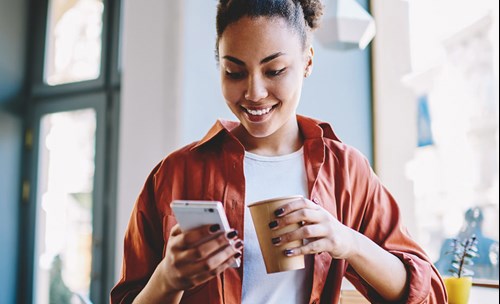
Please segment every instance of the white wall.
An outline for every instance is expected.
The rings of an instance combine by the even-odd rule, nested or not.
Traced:
[[[124,1],[123,44],[123,64],[120,114],[119,161],[118,165],[116,251],[115,269],[118,276],[121,266],[124,233],[135,200],[149,172],[165,155],[179,145],[180,130],[179,123],[181,92],[180,86],[182,75],[180,61],[182,57],[181,53],[182,37],[181,33],[182,1],[144,0],[142,1]]]
[[[416,235],[413,183],[405,176],[405,166],[413,157],[416,144],[416,105],[414,93],[401,82],[402,78],[411,72],[411,66],[409,32],[409,21],[408,2],[400,0],[373,0],[372,5],[372,13],[376,22],[377,32],[373,45],[374,119],[374,133],[375,141],[374,146],[375,164],[377,173],[399,203],[404,222],[412,234]]]
[[[217,1],[184,0],[185,6],[185,16],[183,24],[184,32],[183,63],[182,61],[184,75],[182,84],[183,98],[181,105],[182,110],[181,135],[181,143],[186,144],[199,139],[203,136],[218,118],[222,118],[234,120],[234,116],[225,104],[220,88],[220,77],[215,58],[215,39],[216,35],[215,24],[216,7]]]

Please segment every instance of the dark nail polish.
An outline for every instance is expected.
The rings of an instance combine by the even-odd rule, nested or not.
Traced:
[[[278,222],[277,221],[273,221],[268,224],[270,229],[272,229],[278,226]]]
[[[237,252],[234,256],[234,258],[238,258],[241,257],[241,253]]]
[[[284,254],[287,256],[291,256],[292,255],[294,251],[291,249],[286,249],[285,251],[284,249]]]
[[[214,232],[216,232],[220,230],[220,226],[219,224],[215,224],[209,227],[209,231],[213,233]]]
[[[281,242],[281,237],[274,237],[276,238],[272,238],[272,242],[273,244],[277,244]]]
[[[239,241],[235,244],[235,248],[239,249],[240,248],[244,245],[243,244],[241,241]]]
[[[274,213],[276,217],[277,215],[277,217],[283,214],[285,210],[282,208],[277,209]]]
[[[231,239],[237,236],[238,234],[239,233],[235,230],[232,231],[228,233],[227,234],[227,238]]]

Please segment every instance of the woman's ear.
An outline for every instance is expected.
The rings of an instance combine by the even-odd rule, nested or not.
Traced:
[[[305,78],[311,75],[313,66],[314,48],[313,50],[312,44],[306,51],[306,55],[305,53],[306,59],[306,63],[304,72],[304,76]]]

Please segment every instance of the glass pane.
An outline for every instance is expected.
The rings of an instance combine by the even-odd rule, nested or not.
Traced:
[[[474,264],[465,266],[475,273],[472,278],[498,281],[500,275],[499,254],[499,163],[498,44],[498,0],[482,0],[473,2],[448,0],[438,1],[422,0],[411,2],[412,19],[411,17],[413,66],[419,73],[419,86],[426,95],[420,100],[428,103],[427,128],[431,139],[428,144],[415,150],[414,158],[406,169],[414,184],[416,217],[419,228],[418,234],[424,247],[428,251],[436,266],[444,277],[455,275],[456,271],[452,265],[455,256],[449,253],[454,239],[465,240],[473,235],[477,236],[479,256],[473,259]]]
[[[34,303],[40,304],[51,303],[79,303],[78,298],[89,298],[91,274],[93,220],[92,215],[93,203],[92,199],[95,162],[96,113],[92,108],[76,111],[48,114],[42,117],[40,128],[40,147],[38,153],[39,173],[38,178],[36,234]]]
[[[102,21],[104,6],[102,0],[50,0],[49,5],[48,22],[45,58],[44,81],[50,85],[54,85],[95,79],[99,77],[100,73],[102,38]]]

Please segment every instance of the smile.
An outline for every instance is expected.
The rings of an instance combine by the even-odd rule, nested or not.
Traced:
[[[271,106],[271,107],[259,109],[248,109],[244,107],[241,108],[244,109],[245,112],[253,116],[262,116],[269,113],[275,106]]]

